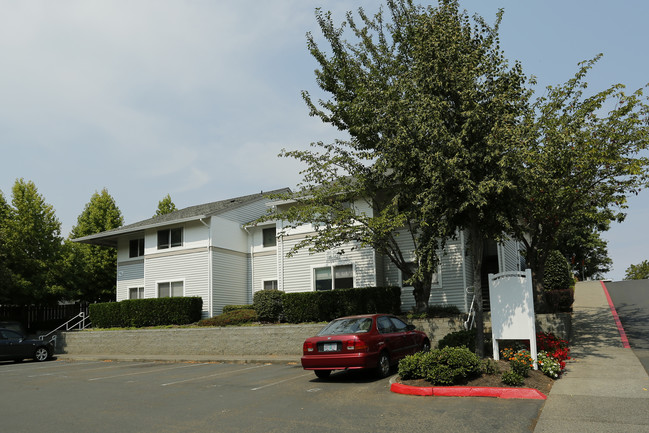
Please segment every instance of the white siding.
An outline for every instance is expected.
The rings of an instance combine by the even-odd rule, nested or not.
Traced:
[[[263,281],[270,280],[278,280],[277,269],[277,257],[276,252],[272,252],[268,253],[256,253],[253,258],[254,262],[253,267],[254,277],[252,288],[253,293],[260,290],[263,290]]]
[[[158,254],[146,258],[144,269],[146,277],[145,284],[145,298],[154,298],[158,297],[157,288],[158,283],[163,282],[184,281],[184,296],[188,297],[193,296],[199,296],[203,298],[203,317],[209,316],[208,289],[208,256],[207,249],[200,249],[189,251],[180,251]]]
[[[521,259],[520,250],[521,246],[519,242],[511,239],[508,239],[499,245],[499,272],[516,271],[521,271]]]
[[[215,248],[212,252],[213,262],[212,261],[213,301],[213,315],[217,315],[222,313],[223,306],[228,305],[239,305],[249,303],[248,272],[248,255],[233,251]]]
[[[129,288],[138,287],[145,287],[144,274],[144,262],[143,258],[138,260],[117,264],[117,286],[116,301],[128,299],[129,295]]]
[[[285,254],[303,238],[300,236],[286,236],[278,241],[282,244],[279,249],[278,258],[280,270],[279,274],[284,278],[279,287],[288,292],[300,292],[313,290],[313,269],[316,267],[352,264],[354,268],[354,287],[368,287],[376,285],[376,276],[374,258],[374,251],[370,248],[360,248],[351,244],[344,246],[340,249],[319,253],[309,254],[308,249],[303,249],[288,259]],[[344,254],[337,254],[343,249]]]

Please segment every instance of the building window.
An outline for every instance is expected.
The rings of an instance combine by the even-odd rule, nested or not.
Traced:
[[[354,284],[353,277],[353,265],[343,265],[339,266],[335,266],[315,268],[314,273],[315,290],[319,291],[323,290],[342,289],[353,288]]]
[[[272,247],[276,246],[277,242],[276,233],[276,229],[277,228],[273,227],[271,228],[267,228],[263,229],[263,247]]]
[[[276,280],[265,280],[267,281],[263,281],[263,289],[266,290],[278,290],[278,281]]]
[[[176,228],[172,229],[158,230],[158,249],[165,249],[175,247],[179,247],[183,245],[183,228]]]
[[[129,256],[130,258],[139,257],[144,255],[144,238],[139,238],[141,239],[133,239],[129,241]]]
[[[133,288],[129,288],[129,299],[144,299],[144,287],[131,287]]]
[[[183,281],[177,281],[173,282],[168,282],[158,283],[158,298],[169,297],[182,297],[184,294],[184,285]]]
[[[400,271],[401,277],[401,287],[413,287],[404,282],[410,279],[416,270],[416,266],[414,262],[408,263],[408,267],[410,271],[409,275],[407,275],[402,271]],[[440,287],[439,274],[439,266],[438,271],[432,275],[431,286],[434,287]]]

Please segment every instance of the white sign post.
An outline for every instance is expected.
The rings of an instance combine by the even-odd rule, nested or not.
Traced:
[[[527,268],[526,272],[508,272],[496,274],[488,274],[491,311],[493,354],[495,360],[499,360],[499,340],[530,340],[530,353],[534,361],[534,370],[538,369],[537,362],[537,354],[534,307],[531,270]]]

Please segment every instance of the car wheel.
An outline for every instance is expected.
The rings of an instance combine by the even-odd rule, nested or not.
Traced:
[[[386,351],[380,353],[379,358],[378,364],[376,370],[378,376],[382,378],[387,377],[390,371],[390,359]]]
[[[325,379],[329,377],[331,373],[331,370],[314,370],[315,375],[319,378],[321,379]]]
[[[34,354],[34,359],[39,362],[41,362],[46,360],[50,357],[49,350],[45,347],[37,347]]]
[[[424,340],[424,341],[421,348],[421,352],[426,352],[430,351],[431,347],[429,340]]]

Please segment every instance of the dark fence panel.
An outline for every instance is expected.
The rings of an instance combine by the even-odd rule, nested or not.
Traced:
[[[0,321],[16,321],[20,322],[27,332],[32,333],[39,331],[48,331],[57,327],[82,312],[88,314],[88,303],[76,303],[74,304],[52,306],[32,305],[25,306],[7,305],[0,305]]]

